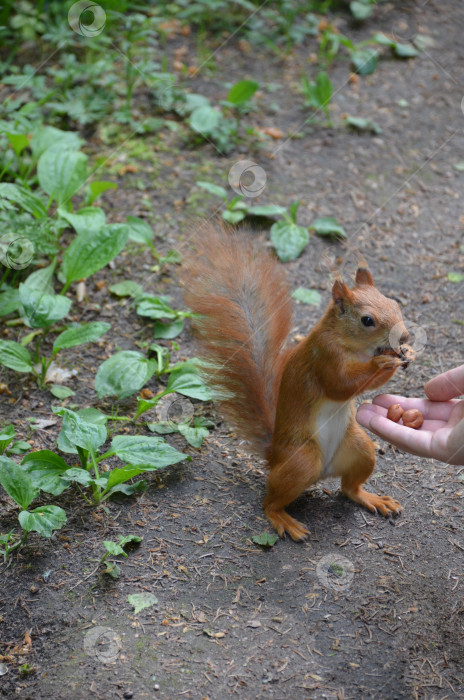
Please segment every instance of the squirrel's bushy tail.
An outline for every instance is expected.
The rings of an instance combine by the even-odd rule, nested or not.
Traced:
[[[222,225],[204,224],[193,239],[198,254],[187,263],[185,283],[185,299],[192,311],[201,315],[192,325],[200,342],[202,358],[208,363],[205,369],[206,380],[219,395],[222,412],[241,437],[250,442],[254,452],[263,457],[267,457],[272,438],[279,387],[288,352],[285,347],[291,324],[291,300],[283,268],[270,254],[253,244],[245,232],[236,233],[233,229]]]

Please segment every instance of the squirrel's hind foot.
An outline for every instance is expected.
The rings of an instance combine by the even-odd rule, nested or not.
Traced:
[[[379,496],[368,492],[361,488],[355,491],[344,491],[345,495],[352,500],[362,505],[372,512],[378,512],[385,516],[388,516],[400,513],[403,507],[394,499],[388,496]]]
[[[264,512],[266,516],[276,530],[280,537],[284,537],[287,532],[294,541],[302,541],[308,538],[309,534],[310,534],[306,527],[292,517],[283,509],[278,511],[272,511],[268,510]]]

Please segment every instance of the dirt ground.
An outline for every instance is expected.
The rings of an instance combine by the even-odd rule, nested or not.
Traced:
[[[197,414],[211,418],[216,425],[201,449],[190,448],[179,436],[166,439],[193,458],[150,477],[150,488],[141,497],[109,501],[106,512],[88,506],[69,491],[60,499],[69,523],[49,541],[34,535],[8,566],[2,564],[0,602],[0,655],[13,655],[6,674],[0,678],[0,692],[4,697],[41,698],[253,698],[464,698],[464,470],[405,454],[379,441],[377,468],[368,488],[397,497],[405,509],[396,520],[373,516],[339,494],[339,482],[327,481],[311,489],[288,509],[312,532],[306,544],[281,539],[268,551],[252,543],[251,537],[271,529],[261,513],[266,471],[246,451],[211,405],[193,401]],[[144,213],[147,200],[159,214],[159,250],[188,245],[187,231],[194,215],[212,215],[218,202],[198,191],[194,181],[205,178],[227,187],[227,173],[235,161],[249,157],[266,169],[267,187],[259,203],[287,204],[300,198],[300,222],[309,225],[316,216],[335,216],[348,232],[350,245],[361,249],[382,292],[401,301],[405,318],[425,331],[427,342],[416,363],[389,382],[388,391],[410,395],[421,394],[425,380],[464,361],[464,286],[449,282],[447,273],[464,269],[464,173],[453,166],[464,160],[463,63],[464,6],[460,0],[425,2],[381,3],[361,29],[342,14],[339,27],[355,40],[390,29],[404,11],[432,41],[414,60],[400,61],[385,55],[374,75],[348,83],[349,63],[336,60],[329,71],[336,91],[332,109],[335,125],[343,113],[375,119],[384,131],[378,135],[304,124],[307,115],[294,90],[314,48],[311,38],[284,59],[265,51],[244,53],[232,37],[215,53],[216,73],[199,79],[194,91],[223,96],[223,82],[246,77],[281,85],[277,93],[264,92],[257,112],[249,119],[299,137],[270,141],[262,151],[250,153],[239,147],[224,159],[210,146],[187,151],[169,141],[156,151],[154,164],[140,158],[138,174],[120,177],[117,195],[104,194],[111,220]],[[183,305],[176,267],[152,274],[153,258],[132,246],[91,281],[84,319],[110,321],[110,343],[67,352],[65,364],[78,368],[73,401],[111,411],[111,405],[97,400],[92,384],[98,363],[118,347],[136,350],[135,342],[152,338],[152,325],[142,326],[129,305],[92,286],[100,279],[108,285],[124,278],[140,281],[146,290],[172,294],[173,305]],[[26,378],[6,374],[13,397],[2,399],[1,413],[36,449],[53,449],[60,424],[30,433],[27,418],[50,418],[51,397]],[[336,258],[351,271],[352,251],[313,236],[301,258],[286,265],[292,287],[315,287],[328,303],[330,286],[326,257]],[[115,581],[96,572],[104,539],[116,539],[118,533],[143,535],[143,543],[120,562],[122,576]],[[295,304],[294,336],[306,333],[322,312],[317,307]],[[147,591],[156,595],[158,603],[135,616],[126,596]],[[0,530],[5,533],[15,525],[16,512],[4,494]],[[179,339],[178,359],[196,354],[188,328]],[[89,153],[102,147],[95,140],[89,142]],[[18,671],[24,662],[32,667],[26,675]],[[133,410],[135,397],[122,404]]]

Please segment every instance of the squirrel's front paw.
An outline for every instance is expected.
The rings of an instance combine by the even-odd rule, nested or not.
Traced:
[[[372,360],[377,370],[385,371],[387,370],[391,371],[397,369],[403,365],[403,361],[398,356],[394,355],[389,355],[384,354],[375,356]]]
[[[400,351],[399,356],[402,362],[402,366],[406,369],[410,362],[414,362],[417,357],[417,353],[410,345],[405,344],[400,347]]]

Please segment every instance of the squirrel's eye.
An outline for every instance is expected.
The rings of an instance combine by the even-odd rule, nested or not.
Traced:
[[[361,319],[362,324],[367,327],[371,326],[375,326],[375,321],[369,316],[363,316]]]

